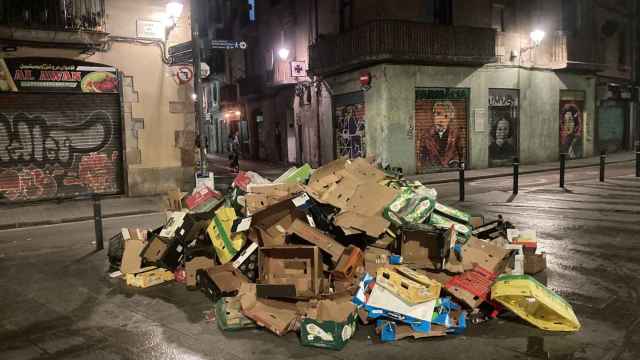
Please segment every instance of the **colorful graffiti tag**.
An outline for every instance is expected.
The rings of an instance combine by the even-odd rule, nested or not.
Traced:
[[[76,113],[72,120],[66,119],[59,113],[30,113],[24,112],[0,113],[0,197],[13,201],[35,200],[71,196],[90,193],[114,193],[119,191],[120,158],[118,146],[114,144],[114,123],[110,114],[105,111],[98,110],[86,113],[85,119],[77,119],[82,116]]]
[[[585,96],[584,92],[571,90],[562,90],[560,94],[559,135],[560,142],[559,147],[560,153],[565,153],[571,159],[579,158],[583,157],[583,138],[582,134],[584,129],[583,118],[584,100]]]

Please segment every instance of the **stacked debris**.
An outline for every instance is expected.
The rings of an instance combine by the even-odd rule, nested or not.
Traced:
[[[111,240],[109,257],[113,265],[118,266],[129,286],[147,287],[174,279],[185,283],[188,289],[200,289],[215,305],[215,320],[223,331],[263,326],[279,336],[297,330],[303,345],[341,349],[355,332],[358,323],[374,323],[381,341],[393,341],[408,337],[419,338],[459,334],[470,324],[498,316],[501,312],[510,311],[541,329],[556,331],[576,331],[581,327],[569,304],[528,275],[544,271],[547,258],[537,247],[535,232],[518,230],[501,218],[488,222],[438,202],[436,191],[416,182],[409,182],[386,174],[363,158],[353,160],[339,159],[313,171],[308,165],[291,169],[273,182],[251,172],[239,174],[226,197],[206,186],[199,187],[193,194],[170,193],[167,223],[154,231],[125,230]]]

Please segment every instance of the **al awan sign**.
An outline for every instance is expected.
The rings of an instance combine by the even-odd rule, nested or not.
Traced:
[[[117,93],[119,88],[117,73],[115,68],[102,64],[86,62],[69,59],[32,57],[30,58],[0,58],[0,92],[70,92],[93,93]]]

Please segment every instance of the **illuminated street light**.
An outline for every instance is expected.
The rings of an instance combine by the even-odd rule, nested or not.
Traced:
[[[285,47],[283,47],[278,50],[278,56],[279,56],[281,60],[287,60],[287,59],[289,56],[290,50]]]
[[[236,110],[235,113],[236,116],[240,116],[241,114],[242,113],[238,110]]]
[[[530,37],[533,42],[534,46],[536,46],[536,47],[540,45],[545,36],[545,32],[541,30],[537,29],[538,30],[535,30],[530,33]]]
[[[193,101],[196,101],[197,99],[197,94],[193,93],[192,94],[191,96]]]
[[[173,0],[166,4],[165,13],[166,17],[164,20],[165,25],[167,29],[172,29],[175,27],[177,20],[181,15],[183,8],[183,4],[179,1]]]

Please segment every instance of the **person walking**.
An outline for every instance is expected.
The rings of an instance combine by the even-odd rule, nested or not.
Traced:
[[[231,161],[230,166],[233,172],[239,172],[239,149],[240,145],[239,140],[238,133],[237,131],[230,137],[230,141],[229,145],[231,152],[230,159]]]

